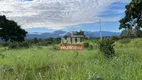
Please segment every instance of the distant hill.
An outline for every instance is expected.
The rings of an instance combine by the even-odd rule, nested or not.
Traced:
[[[112,32],[106,31],[102,31],[102,35],[103,37],[107,36],[111,36],[116,35],[114,36],[119,36],[121,34],[118,32]],[[85,35],[89,36],[90,37],[100,37],[100,31],[94,32],[86,32],[85,30]]]
[[[56,30],[58,31],[55,31],[51,33],[37,33],[39,32],[32,33],[28,33],[26,37],[26,39],[32,39],[36,37],[37,38],[45,39],[46,38],[52,38],[50,37],[54,38],[61,37],[61,35],[66,33],[66,31]],[[99,37],[100,36],[100,32],[98,30],[98,32],[84,31],[84,34],[88,37]],[[105,37],[106,36],[111,36],[116,35],[114,36],[118,36],[121,34],[118,32],[112,32],[106,31],[102,31],[102,35]]]

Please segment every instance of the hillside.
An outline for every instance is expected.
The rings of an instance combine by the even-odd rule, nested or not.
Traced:
[[[55,31],[51,33],[35,33],[37,32],[33,33],[28,33],[26,37],[26,39],[32,39],[36,37],[37,38],[43,38],[41,39],[50,38],[52,37],[53,38],[62,37],[59,35],[66,33],[66,31],[56,30],[58,31]],[[100,32],[99,31],[95,32],[88,31],[84,31],[84,34],[89,37],[99,37],[100,36]],[[118,32],[112,32],[106,31],[102,31],[102,33],[104,37],[107,36],[111,36],[116,35],[114,36],[118,36],[121,34]]]

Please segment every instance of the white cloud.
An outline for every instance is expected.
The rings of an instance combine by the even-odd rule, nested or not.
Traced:
[[[99,14],[105,10],[112,2],[116,2],[117,0],[113,1],[115,0],[35,0],[31,1],[25,0],[27,1],[21,0],[0,0],[0,14],[5,15],[10,19],[14,20],[24,28],[41,27],[46,27],[52,29],[59,29],[64,28],[68,26],[71,26],[80,24],[97,22],[98,20]],[[105,20],[107,20],[106,18]],[[109,18],[108,20],[110,20]]]
[[[128,3],[132,0],[119,0],[120,2],[124,3]]]

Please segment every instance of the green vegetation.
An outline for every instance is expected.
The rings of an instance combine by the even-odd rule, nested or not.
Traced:
[[[5,43],[1,43],[1,47],[8,47],[10,49],[16,49],[27,48],[31,48],[35,46],[43,46],[56,45],[60,43],[61,42],[60,38],[56,38],[52,39],[54,38],[44,39],[40,39],[34,38],[36,39],[31,40],[33,39],[29,40],[28,40],[21,42],[15,42]]]
[[[128,38],[129,37],[131,36],[134,37],[134,36],[137,37],[142,37],[142,30],[141,32],[142,24],[142,0],[131,0],[131,2],[127,5],[126,6],[125,17],[120,20],[120,25],[119,29],[123,29],[123,28],[127,30],[122,31],[126,38],[126,34]]]
[[[26,37],[27,32],[23,29],[22,29],[20,25],[18,25],[15,21],[11,20],[9,20],[5,17],[7,16],[1,16],[0,14],[0,35],[1,39],[5,41],[6,42],[10,41],[11,42],[21,42],[25,40],[24,38]]]
[[[100,42],[100,51],[102,51],[103,52],[105,57],[107,58],[111,58],[115,55],[114,46],[114,40],[111,38],[106,38],[101,41]]]
[[[61,41],[60,38],[52,39],[54,38],[44,39],[38,39],[36,38],[32,40],[29,40],[25,41],[24,39],[26,35],[27,32],[19,26],[16,22],[12,20],[8,20],[5,16],[0,16],[0,36],[4,41],[5,39],[6,43],[1,43],[0,46],[0,80],[141,80],[142,78],[142,53],[141,55],[142,49],[142,36],[142,1],[138,0],[133,0],[127,5],[126,6],[125,17],[120,20],[120,25],[119,29],[124,29],[121,34],[120,37],[114,36],[106,38],[101,41],[97,39],[93,39],[93,38],[89,40],[85,36],[83,31],[77,32],[77,35],[84,35],[86,41],[83,42],[85,49],[84,51],[63,51],[59,50],[59,46],[58,46]],[[131,38],[136,38],[134,39],[129,39]],[[66,35],[65,38],[67,37]]]
[[[141,37],[136,39],[129,39],[130,41],[125,43],[125,41],[119,40],[114,43],[115,45],[114,47],[116,56],[113,57],[108,59],[104,58],[104,54],[99,50],[98,40],[92,40],[86,41],[93,46],[93,49],[86,49],[83,51],[61,51],[57,49],[58,47],[57,45],[43,46],[34,46],[30,48],[26,49],[25,48],[17,49],[7,49],[7,47],[1,47],[0,50],[0,80],[51,80],[141,80],[142,78],[142,61],[141,63],[142,57],[142,53],[141,55],[142,49],[142,41]]]

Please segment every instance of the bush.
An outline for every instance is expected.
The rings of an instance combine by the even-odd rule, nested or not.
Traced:
[[[53,45],[52,48],[54,50],[59,50],[59,47],[57,45]]]
[[[113,40],[110,38],[106,38],[101,41],[100,42],[100,51],[104,53],[104,56],[108,58],[113,57],[115,55],[114,46],[114,40]]]
[[[124,38],[120,40],[120,43],[125,44],[130,43],[131,42],[129,38]]]
[[[84,47],[84,48],[89,49],[93,49],[94,47],[91,43],[87,42],[85,42],[83,43]]]
[[[39,42],[37,38],[35,37],[33,40],[34,45],[35,44]]]
[[[26,41],[22,42],[16,42],[10,43],[8,47],[10,48],[8,49],[12,49],[23,48],[29,48],[30,47],[30,43],[29,43]]]
[[[92,44],[91,46],[90,44],[89,49],[93,49],[94,48]]]
[[[19,43],[19,47],[22,48],[29,48],[30,47],[30,43],[28,41],[24,41],[24,42]]]
[[[16,42],[12,43],[10,43],[8,47],[10,49],[14,49],[19,48],[18,43]]]
[[[89,46],[89,42],[85,42],[83,43],[84,47],[84,48],[88,48]]]
[[[118,36],[112,36],[112,38],[111,36],[112,40],[116,41],[120,39]]]
[[[5,43],[1,46],[6,47],[10,45],[7,43]]]
[[[97,44],[101,43],[100,42],[100,40],[96,39],[94,42]]]

